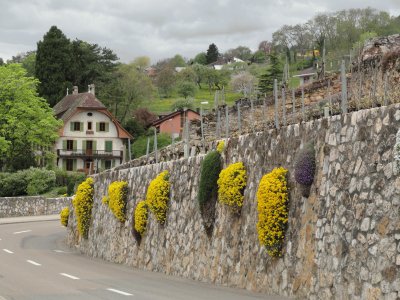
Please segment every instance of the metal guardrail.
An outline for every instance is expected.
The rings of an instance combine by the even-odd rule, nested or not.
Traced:
[[[57,156],[60,157],[115,157],[119,158],[123,157],[123,151],[119,150],[105,151],[107,150],[97,150],[83,149],[69,150],[61,149],[57,149]]]

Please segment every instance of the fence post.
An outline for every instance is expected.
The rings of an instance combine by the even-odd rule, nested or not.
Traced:
[[[201,104],[200,106],[200,110],[201,126],[201,141],[203,148],[204,146],[204,134],[203,119],[203,108]]]
[[[189,157],[189,124],[187,116],[185,118],[184,135],[185,142],[184,147],[184,157],[187,158]]]
[[[329,78],[328,83],[328,96],[329,106],[329,110],[328,114],[331,113],[329,114],[333,114],[332,100],[331,89],[331,81]]]
[[[278,114],[279,104],[277,84],[277,79],[274,79],[274,90],[275,106],[275,127],[278,128],[279,128],[279,121]]]
[[[252,97],[250,97],[251,111],[251,120],[252,130],[253,134],[255,132],[254,117],[254,110],[253,101]]]
[[[286,120],[286,99],[285,86],[283,86],[282,89],[282,100],[283,116],[283,125],[285,126],[287,125]]]
[[[147,159],[149,156],[150,142],[150,137],[148,137],[147,140],[146,156]]]
[[[295,102],[296,104],[295,95],[295,90],[293,87],[292,92],[292,113],[294,116],[295,112]]]
[[[216,135],[218,139],[220,138],[221,128],[220,130],[221,124],[220,125],[221,121],[220,111],[218,107],[217,109],[217,116],[216,131]]]
[[[237,104],[237,111],[238,123],[238,127],[239,135],[243,134],[242,133],[241,122],[241,110],[240,105],[241,101],[238,101]]]
[[[155,162],[158,163],[157,147],[157,130],[154,126],[154,148],[155,158]]]
[[[265,96],[263,99],[263,122],[264,130],[267,126],[267,118],[266,103],[266,93]]]
[[[229,136],[229,113],[228,109],[229,109],[227,105],[225,106],[226,122],[226,138],[230,137]]]
[[[346,61],[342,60],[341,69],[341,90],[342,88],[341,94],[342,102],[341,109],[343,114],[345,114],[348,112],[347,103],[347,84],[346,77],[345,62]]]
[[[361,101],[362,97],[362,85],[363,73],[360,68],[361,68],[361,65],[359,65],[359,93],[357,101],[357,110],[361,109],[360,108]]]
[[[301,102],[302,118],[304,122],[305,120],[305,105],[304,100],[305,102],[304,95],[304,87],[302,84],[301,91]]]

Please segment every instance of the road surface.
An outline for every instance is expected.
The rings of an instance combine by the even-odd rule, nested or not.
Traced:
[[[66,247],[63,242],[66,230],[55,217],[20,218],[0,219],[0,300],[26,300],[36,299],[41,300],[52,299],[56,300],[71,299],[126,299],[161,300],[172,299],[176,300],[203,299],[229,300],[244,299],[264,299],[275,300],[283,298],[252,293],[244,290],[227,288],[217,286],[179,278],[158,273],[144,271],[87,257],[77,253]]]

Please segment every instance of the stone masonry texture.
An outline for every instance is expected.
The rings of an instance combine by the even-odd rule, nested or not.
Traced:
[[[400,127],[400,105],[392,105],[312,121],[230,139],[223,156],[225,168],[230,163],[242,161],[247,169],[248,178],[244,196],[244,204],[239,215],[232,214],[227,208],[217,203],[215,224],[211,236],[207,236],[203,228],[197,200],[199,178],[202,155],[144,166],[113,169],[95,176],[95,197],[88,240],[82,240],[77,233],[74,211],[70,216],[67,240],[69,245],[88,255],[142,269],[270,294],[276,294],[298,298],[321,299],[400,299],[400,177],[394,161],[393,149],[396,133]],[[257,210],[256,192],[262,175],[281,165],[288,169],[289,201],[289,218],[282,258],[270,258],[265,249],[259,245],[256,228]],[[144,198],[150,181],[164,169],[170,172],[171,191],[166,223],[160,226],[150,213],[146,232],[140,243],[135,239],[132,230],[132,218],[135,205]],[[295,157],[301,147],[309,141],[314,141],[317,166],[315,178],[308,198],[302,197],[301,187],[294,181],[294,169]],[[102,197],[107,194],[108,185],[115,180],[127,180],[129,185],[126,223],[121,223],[112,214],[108,207],[101,202]]]
[[[25,197],[4,197],[0,198],[0,218],[10,217],[29,216],[49,215],[54,214],[58,214],[65,207],[70,206],[71,201],[71,197],[57,198],[47,198],[40,196],[29,196]]]

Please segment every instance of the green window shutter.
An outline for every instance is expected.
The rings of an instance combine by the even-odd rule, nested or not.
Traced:
[[[108,152],[112,152],[112,147],[113,149],[112,145],[112,141],[105,141],[105,151]]]
[[[82,148],[85,152],[86,148],[86,140],[83,140],[82,143]]]
[[[76,171],[77,169],[77,161],[75,158],[73,161],[73,171]]]
[[[96,122],[96,132],[99,132],[100,128],[100,123],[98,122]]]
[[[73,150],[76,151],[77,149],[77,141],[75,140],[73,140]]]
[[[112,163],[112,168],[116,167],[115,166],[115,160],[113,158]]]
[[[101,160],[101,169],[104,170],[105,168],[105,160]]]
[[[97,141],[94,141],[92,142],[93,148],[92,150],[95,151],[97,150]]]
[[[74,131],[74,122],[70,122],[70,130],[73,131]]]
[[[109,132],[109,124],[107,121],[105,124],[105,132]]]
[[[62,168],[65,172],[67,167],[67,163],[66,159],[63,159],[62,162]]]
[[[62,149],[65,150],[67,149],[67,140],[63,140],[62,143]]]
[[[80,131],[83,132],[84,130],[84,123],[82,122],[80,122]]]

